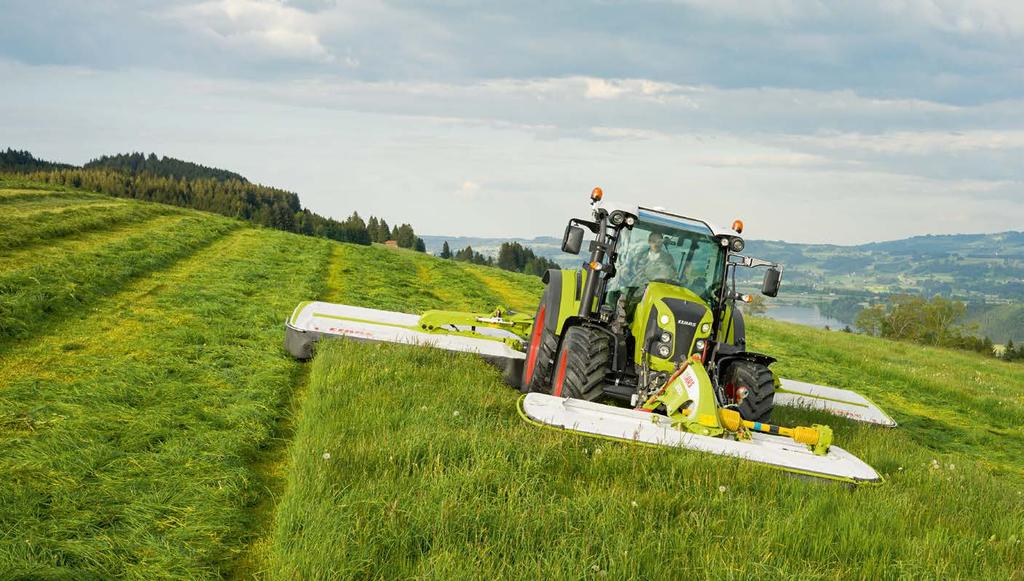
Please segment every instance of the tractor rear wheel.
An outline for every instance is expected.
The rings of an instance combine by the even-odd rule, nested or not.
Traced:
[[[551,395],[593,401],[602,395],[602,385],[610,368],[611,348],[608,335],[592,328],[577,326],[566,330],[556,361],[551,388]]]
[[[738,410],[742,418],[749,421],[766,422],[770,420],[774,405],[774,395],[775,391],[774,376],[767,366],[763,364],[745,360],[739,360],[730,364],[725,374],[725,382],[727,392],[731,390],[738,397],[741,389],[745,389],[746,394],[739,403]]]
[[[547,318],[555,315],[547,310],[546,301],[542,301],[535,316],[533,327],[526,351],[527,355],[524,364],[520,387],[522,393],[538,392],[547,393],[550,388],[553,364],[558,346],[558,338],[553,332],[546,328]]]

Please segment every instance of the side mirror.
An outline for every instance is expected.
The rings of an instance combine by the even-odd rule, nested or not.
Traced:
[[[584,235],[584,230],[581,228],[570,224],[567,226],[562,243],[561,251],[571,254],[579,254],[581,248]]]
[[[776,266],[768,267],[764,277],[761,291],[763,295],[770,297],[776,297],[780,288],[782,276],[782,270]]]

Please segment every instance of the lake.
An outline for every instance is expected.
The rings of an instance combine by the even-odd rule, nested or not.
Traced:
[[[763,316],[776,320],[800,324],[820,328],[828,327],[837,330],[843,329],[848,323],[823,315],[817,305],[806,306],[774,305],[768,307],[766,312]]]

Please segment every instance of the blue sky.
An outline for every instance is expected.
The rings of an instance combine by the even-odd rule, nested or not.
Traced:
[[[239,171],[255,181],[294,190],[317,212],[341,217],[355,210],[413,224],[420,233],[509,236],[558,234],[569,215],[582,213],[589,189],[598,184],[615,200],[659,205],[725,223],[742,216],[750,237],[812,242],[854,243],[928,233],[989,232],[1024,227],[1024,2],[917,0],[866,2],[699,0],[628,2],[435,2],[223,0],[202,1],[70,2],[0,0],[0,147],[26,148],[45,158],[78,163],[107,152],[151,151]]]

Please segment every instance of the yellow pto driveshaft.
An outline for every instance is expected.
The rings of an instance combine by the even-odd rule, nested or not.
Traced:
[[[741,435],[745,430],[750,430],[768,434],[784,436],[792,438],[795,442],[806,445],[817,455],[823,455],[827,453],[829,447],[832,443],[833,435],[830,426],[816,424],[811,427],[801,426],[790,428],[759,422],[755,422],[742,419],[738,411],[729,409],[719,409],[719,415],[723,428]]]

